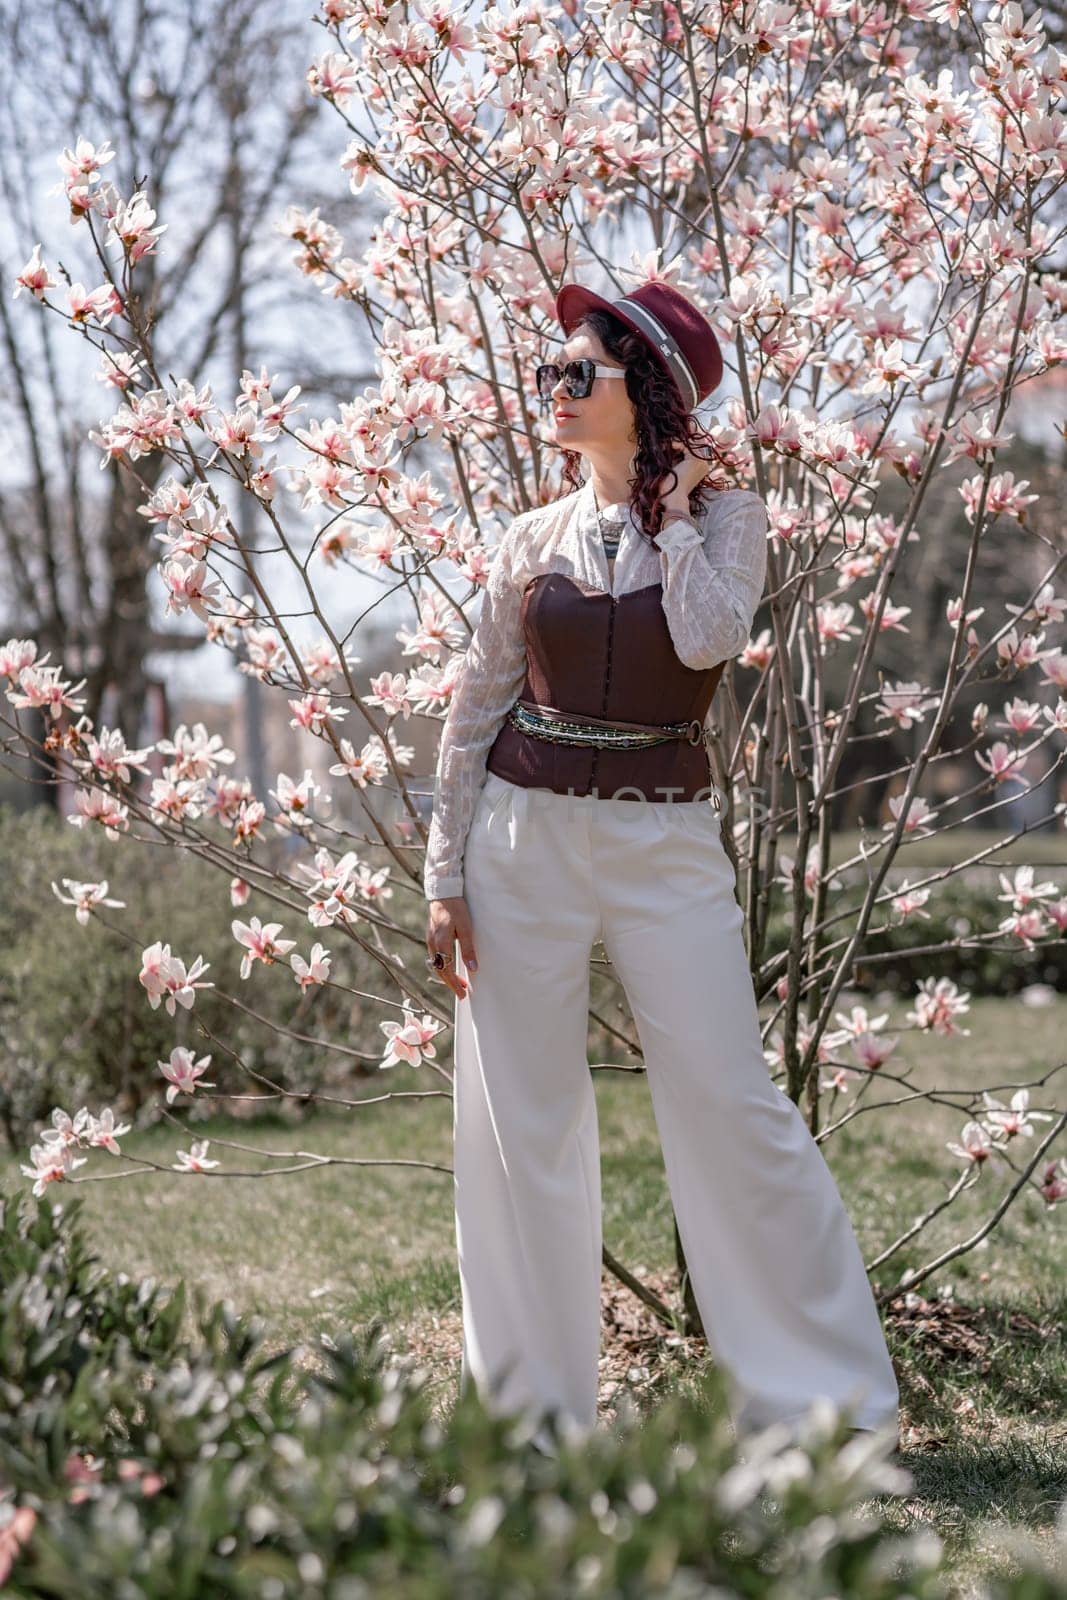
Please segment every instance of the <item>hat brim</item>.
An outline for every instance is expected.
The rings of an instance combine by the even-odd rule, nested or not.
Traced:
[[[630,319],[615,311],[610,301],[585,287],[575,284],[569,284],[562,287],[557,295],[555,303],[557,317],[565,333],[569,335],[585,313],[592,310],[601,310],[611,312],[639,332]]]

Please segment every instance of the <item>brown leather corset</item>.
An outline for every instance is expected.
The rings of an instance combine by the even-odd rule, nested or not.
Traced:
[[[689,669],[677,656],[662,607],[661,581],[615,597],[567,574],[551,572],[534,576],[524,589],[520,615],[526,650],[526,674],[519,697],[553,706],[576,715],[658,724],[705,718],[726,663],[707,669]],[[505,721],[487,754],[487,769],[512,783],[568,794],[651,801],[707,799],[714,786],[706,747],[675,738],[643,749],[599,749],[562,745],[517,730]]]

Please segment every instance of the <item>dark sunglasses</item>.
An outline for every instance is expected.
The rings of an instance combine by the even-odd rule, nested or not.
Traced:
[[[595,362],[590,358],[579,358],[565,363],[562,367],[557,363],[543,363],[536,368],[537,392],[543,400],[549,400],[562,375],[569,398],[584,398],[590,395],[595,377],[625,377],[625,369]]]

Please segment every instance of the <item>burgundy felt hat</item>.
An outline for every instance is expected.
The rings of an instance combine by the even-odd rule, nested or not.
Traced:
[[[652,280],[613,302],[578,284],[563,285],[555,300],[557,318],[568,336],[585,312],[604,309],[616,315],[649,344],[674,380],[690,411],[717,388],[723,376],[723,356],[717,337],[703,314],[672,285]]]

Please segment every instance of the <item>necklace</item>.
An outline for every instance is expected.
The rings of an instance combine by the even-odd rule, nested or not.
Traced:
[[[596,506],[599,530],[606,557],[610,560],[617,556],[623,527],[627,519],[628,507],[622,503],[614,503],[607,507]]]

